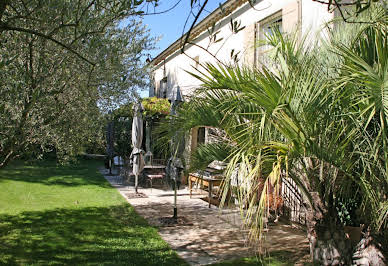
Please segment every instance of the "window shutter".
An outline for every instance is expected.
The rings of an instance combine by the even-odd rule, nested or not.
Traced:
[[[254,65],[255,55],[255,24],[252,24],[252,25],[245,26],[247,27],[243,30],[244,36],[244,42],[243,44],[244,52],[243,56],[244,60],[244,64],[249,65],[247,66],[252,66]]]
[[[163,98],[164,94],[164,90],[165,84],[163,81],[163,80],[164,79],[160,80],[159,91],[159,98]]]
[[[283,31],[287,33],[291,33],[297,29],[300,25],[301,22],[300,19],[299,9],[300,10],[299,4],[300,6],[300,1],[294,0],[289,4],[285,6],[282,10],[283,27]]]
[[[155,91],[154,95],[155,97],[159,97],[160,83],[155,81],[154,83],[155,85]]]

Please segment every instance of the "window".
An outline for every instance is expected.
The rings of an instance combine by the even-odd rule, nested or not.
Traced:
[[[191,151],[194,151],[200,144],[204,144],[206,139],[206,131],[205,127],[195,127],[197,128],[193,128],[191,132]]]
[[[162,98],[166,98],[167,96],[167,77],[163,77],[165,78],[161,79],[159,83],[160,83],[159,88],[159,97]]]
[[[205,127],[200,127],[199,129],[198,127],[197,140],[197,145],[202,144],[206,143],[205,142]]]
[[[156,94],[156,87],[155,86],[151,86],[149,93],[149,97],[154,97]]]
[[[256,66],[264,65],[267,67],[271,67],[272,63],[267,53],[271,49],[271,45],[266,45],[260,42],[267,40],[267,36],[272,36],[276,29],[283,33],[282,18],[281,11],[269,17],[257,23],[256,32],[256,39],[257,47],[255,50],[255,62]]]
[[[164,83],[163,80],[160,80],[159,82],[159,86],[158,97],[162,98],[163,94],[164,87]]]

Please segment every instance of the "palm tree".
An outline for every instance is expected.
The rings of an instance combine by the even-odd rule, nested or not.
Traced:
[[[200,147],[193,155],[193,162],[208,161],[215,159],[227,161],[226,181],[238,176],[242,184],[237,191],[241,204],[245,209],[245,220],[252,229],[252,236],[259,236],[263,228],[263,220],[268,214],[269,185],[278,188],[282,178],[291,178],[304,194],[307,207],[307,231],[313,260],[321,264],[349,264],[352,259],[352,250],[346,238],[337,208],[339,199],[347,199],[351,193],[361,198],[360,214],[372,233],[383,236],[388,226],[387,222],[388,210],[388,151],[387,140],[388,106],[387,17],[384,11],[376,7],[372,23],[363,25],[346,25],[338,29],[350,28],[353,33],[347,41],[333,38],[328,45],[313,46],[295,36],[284,36],[278,32],[268,39],[274,48],[273,52],[275,63],[271,68],[250,69],[236,65],[231,66],[204,64],[205,71],[193,75],[202,81],[203,85],[197,91],[197,96],[180,111],[179,117],[175,121],[175,127],[188,130],[199,125],[217,128],[222,132],[219,143],[213,143]],[[230,182],[224,182],[224,197]],[[337,35],[345,36],[343,31]],[[175,131],[174,127],[170,127],[171,132]]]

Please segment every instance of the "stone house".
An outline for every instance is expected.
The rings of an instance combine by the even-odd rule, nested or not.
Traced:
[[[281,32],[294,32],[298,30],[302,35],[306,32],[324,34],[324,24],[334,18],[334,13],[328,12],[327,5],[321,4],[312,0],[258,0],[254,1],[242,0],[229,0],[202,20],[193,28],[189,38],[190,42],[185,47],[185,54],[181,52],[182,44],[187,36],[185,35],[178,39],[153,59],[150,63],[153,67],[153,77],[154,86],[150,88],[149,97],[171,98],[178,85],[186,102],[195,89],[200,85],[199,81],[186,72],[201,68],[200,63],[207,62],[216,63],[217,59],[223,62],[230,62],[234,56],[240,64],[257,67],[266,63],[262,56],[265,47],[257,47],[257,42],[265,38],[265,34],[269,34],[275,25]],[[188,153],[200,143],[209,141],[211,137],[209,133],[210,129],[198,128],[192,130],[191,134],[186,144],[186,152]],[[236,33],[232,33],[231,21],[243,29]],[[223,39],[218,42],[214,42],[214,33],[216,33],[216,39]]]
[[[311,36],[307,41],[314,41],[315,37],[326,33],[326,23],[332,20],[336,14],[328,11],[327,6],[312,0],[258,0],[254,1],[242,0],[228,0],[219,8],[214,11],[200,22],[193,28],[189,37],[189,43],[185,45],[184,54],[181,50],[186,35],[182,36],[163,51],[150,62],[153,67],[153,77],[154,85],[149,92],[149,97],[172,98],[178,87],[182,93],[185,101],[189,101],[193,92],[201,82],[185,71],[194,72],[202,68],[200,64],[205,62],[216,63],[220,61],[226,63],[234,61],[238,64],[251,67],[269,66],[270,63],[264,53],[268,49],[264,46],[258,46],[257,43],[262,40],[276,28],[285,33],[295,33],[303,35],[307,33]],[[287,212],[289,219],[299,223],[305,223],[305,212],[302,196],[297,186],[290,180],[283,179],[281,191],[283,203],[283,213]],[[191,151],[196,148],[198,144],[211,142],[215,129],[209,128],[194,128],[186,140],[185,157],[188,158]],[[223,40],[217,42],[218,38]]]

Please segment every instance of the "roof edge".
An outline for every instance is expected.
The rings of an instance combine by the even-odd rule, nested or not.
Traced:
[[[197,37],[206,30],[209,25],[216,22],[225,17],[229,15],[248,0],[229,0],[221,5],[222,11],[220,6],[198,23],[198,24],[194,26],[191,32],[189,40],[192,40]],[[154,67],[160,64],[161,62],[181,48],[184,41],[187,35],[187,33],[184,34],[174,42],[160,53],[153,59],[149,63],[149,65],[153,65]]]

